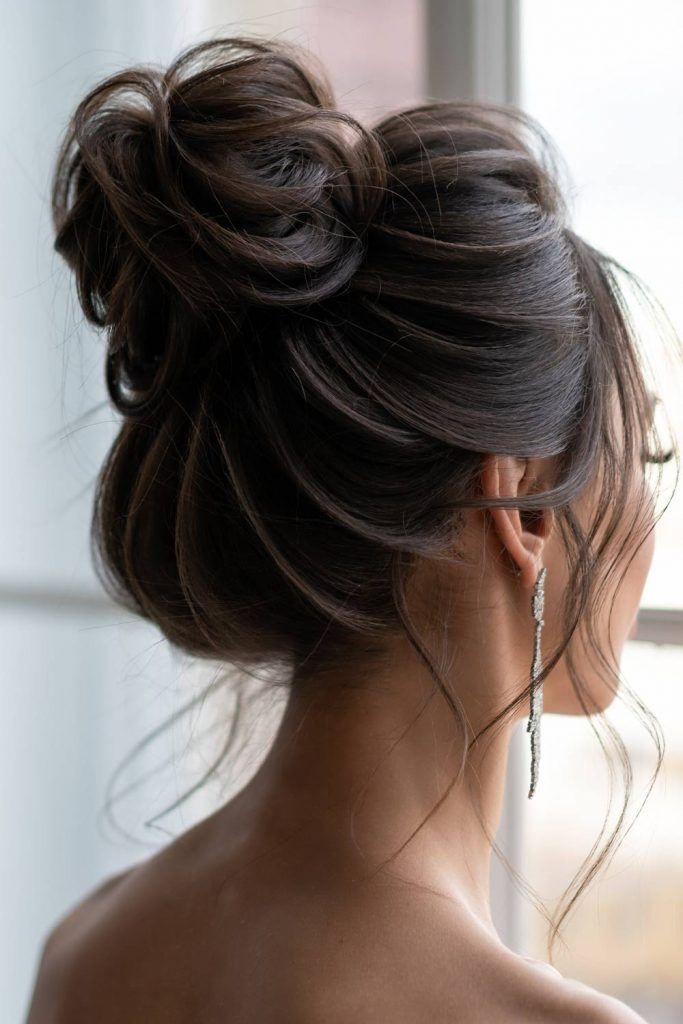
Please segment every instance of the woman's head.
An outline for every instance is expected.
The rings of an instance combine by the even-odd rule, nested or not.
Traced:
[[[509,578],[516,558],[504,541],[509,492],[492,481],[491,464],[520,468],[513,527],[530,553],[547,565],[554,638],[549,663],[574,709],[603,707],[583,637],[605,652],[607,631],[597,609],[617,593],[618,575],[651,528],[642,459],[650,441],[648,388],[617,280],[617,265],[573,232],[568,223],[552,146],[538,125],[519,109],[480,102],[432,102],[390,114],[370,129],[335,108],[331,89],[308,55],[282,42],[238,38],[202,43],[186,51],[166,70],[143,66],[116,74],[91,90],[72,117],[56,167],[53,192],[56,247],[73,269],[86,317],[107,330],[107,384],[124,422],[99,478],[92,535],[103,579],[117,598],[156,623],[171,642],[190,653],[240,664],[284,663],[296,682],[340,657],[379,658],[393,637],[407,633],[444,690],[439,652],[427,649],[411,616],[410,582],[427,567],[447,567],[457,597],[459,571],[467,566],[466,536],[472,522],[492,524]],[[628,589],[614,640],[619,648],[638,602],[640,577]],[[519,712],[526,697],[522,689],[505,713]],[[530,588],[529,573],[513,584]]]

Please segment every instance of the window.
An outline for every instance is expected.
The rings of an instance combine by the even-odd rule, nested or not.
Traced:
[[[683,333],[680,250],[677,226],[683,221],[683,197],[680,187],[683,129],[681,122],[683,10],[676,0],[657,0],[645,6],[630,1],[616,5],[606,0],[579,0],[571,5],[524,0],[521,6],[520,101],[549,130],[567,161],[574,186],[573,220],[578,231],[640,275],[661,301],[678,332]],[[594,882],[562,929],[568,947],[557,946],[555,962],[561,972],[623,999],[654,1024],[669,1024],[683,1015],[683,832],[680,821],[683,798],[683,595],[680,583],[683,566],[683,496],[679,488],[656,531],[656,553],[643,597],[637,639],[628,644],[621,667],[628,684],[661,721],[667,748],[662,773],[646,806],[605,875]],[[551,907],[570,880],[599,833],[609,798],[604,758],[585,719],[544,716],[544,756],[537,796],[518,807],[523,817],[521,870]],[[654,745],[619,698],[605,716],[624,736],[634,764],[635,811],[654,766]],[[649,353],[658,372],[663,401],[677,437],[683,437],[679,382],[669,374],[660,348]],[[525,909],[526,953],[545,958],[545,922],[533,909]]]

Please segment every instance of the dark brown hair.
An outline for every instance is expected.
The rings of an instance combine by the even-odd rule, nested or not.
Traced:
[[[558,155],[540,125],[518,108],[481,101],[434,101],[389,114],[371,129],[336,108],[331,88],[310,54],[281,40],[219,38],[189,47],[166,69],[144,64],[119,72],[96,85],[76,108],[64,137],[52,185],[56,248],[73,270],[87,321],[107,330],[106,382],[123,423],[98,480],[93,519],[94,556],[103,583],[118,601],[157,624],[172,644],[191,654],[249,668],[280,662],[293,683],[343,656],[379,654],[388,635],[405,632],[458,717],[458,701],[407,611],[406,585],[417,559],[441,558],[454,547],[461,509],[516,505],[525,512],[551,506],[574,571],[564,610],[565,640],[544,665],[544,676],[566,651],[570,674],[587,714],[594,711],[566,645],[583,628],[611,686],[619,686],[618,670],[590,629],[617,565],[643,542],[635,520],[618,552],[611,549],[640,460],[651,457],[647,376],[618,275],[626,270],[573,232],[568,222]],[[514,501],[485,499],[476,485],[483,452],[557,457],[554,487]],[[630,793],[628,756],[618,735],[611,733],[627,777],[625,808],[595,862],[585,862],[568,891],[562,921],[581,890],[616,847]],[[602,469],[594,523],[584,531],[572,505]],[[615,394],[625,445],[616,448],[610,401]],[[493,728],[527,698],[526,690],[487,727]],[[660,761],[662,739],[651,724]]]

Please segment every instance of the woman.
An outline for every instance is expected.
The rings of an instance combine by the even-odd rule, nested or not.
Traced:
[[[611,261],[569,229],[550,144],[537,124],[518,109],[476,102],[433,102],[391,114],[370,130],[338,111],[323,73],[292,44],[239,37],[202,43],[183,52],[169,68],[135,67],[98,84],[76,109],[57,160],[53,196],[57,250],[73,270],[86,318],[107,330],[106,384],[123,425],[99,478],[93,521],[98,570],[116,599],[158,625],[170,642],[187,652],[253,671],[266,668],[289,681],[289,700],[275,741],[254,777],[232,801],[141,864],[105,882],[56,925],[45,944],[28,1024],[133,1022],[263,1024],[560,1022],[618,1024],[643,1020],[622,1003],[505,948],[492,922],[489,894],[490,850],[500,816],[510,736],[517,721],[529,718],[532,797],[539,780],[542,712],[594,715],[611,704],[619,684],[619,658],[633,625],[652,555],[654,504],[644,465],[660,459],[652,445],[652,400]]]

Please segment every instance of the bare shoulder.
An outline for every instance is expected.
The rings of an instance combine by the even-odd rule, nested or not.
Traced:
[[[110,876],[100,883],[83,897],[55,922],[43,941],[26,1024],[59,1024],[64,1018],[64,1007],[78,960],[78,949],[82,947],[105,901],[134,869],[130,868]]]
[[[546,1024],[647,1024],[642,1017],[621,1001],[598,991],[574,979],[565,978],[547,965],[531,962],[506,950],[500,958],[501,988],[510,1011],[510,1015],[500,1019],[513,1023],[519,1020],[537,1020]]]
[[[578,982],[566,981],[567,988],[562,1000],[566,1002],[566,1012],[561,1005],[559,1010],[565,1013],[565,1017],[555,1015],[559,1024],[566,1019],[567,1024],[647,1024],[642,1017],[620,1000],[597,991]]]
[[[572,1011],[577,1022],[588,1024],[593,1021],[597,1024],[647,1024],[641,1016],[621,1001],[613,997],[598,992],[588,987],[574,983],[575,990],[571,997],[573,1002]]]
[[[172,975],[179,956],[179,938],[193,927],[187,919],[190,909],[202,902],[201,886],[192,865],[198,865],[201,874],[202,829],[196,828],[188,831],[157,852],[128,869],[110,876],[91,890],[54,924],[43,943],[29,1013],[26,1024],[74,1024],[95,1019],[105,1024],[128,999],[134,1004],[140,1003],[140,991],[161,984],[160,965],[166,965]],[[145,1019],[151,1023],[157,1020],[156,1012],[148,1009]],[[183,985],[184,971],[177,972],[179,986]],[[163,987],[171,998],[170,986],[166,983]],[[163,1013],[163,1000],[157,1011]]]
[[[189,829],[162,848],[125,871],[110,876],[85,895],[56,922],[43,942],[27,1024],[75,1024],[96,1019],[103,1024],[122,1018],[121,1006],[141,1006],[145,1024],[155,1024],[157,1019],[171,1021],[182,1012],[190,971],[197,969],[196,944],[188,941],[196,932],[198,914],[210,920],[215,892],[207,882],[207,861],[214,857],[215,839],[214,819],[208,818]],[[165,992],[170,1006],[158,997],[154,1007],[145,1006],[145,992],[156,988]]]
[[[446,901],[429,899],[423,893],[401,892],[401,897],[388,900],[378,891],[346,899],[327,916],[325,928],[304,939],[300,957],[296,956],[299,938],[289,938],[289,967],[301,966],[292,975],[305,980],[304,986],[292,985],[277,1005],[296,1007],[290,1018],[300,1024],[347,1024],[351,1019],[359,1024],[422,1024],[429,1020],[457,1024],[648,1024],[626,1005],[579,982],[564,978],[550,966],[525,960],[494,939],[465,915],[456,922]],[[271,1023],[271,1017],[256,1018]]]

